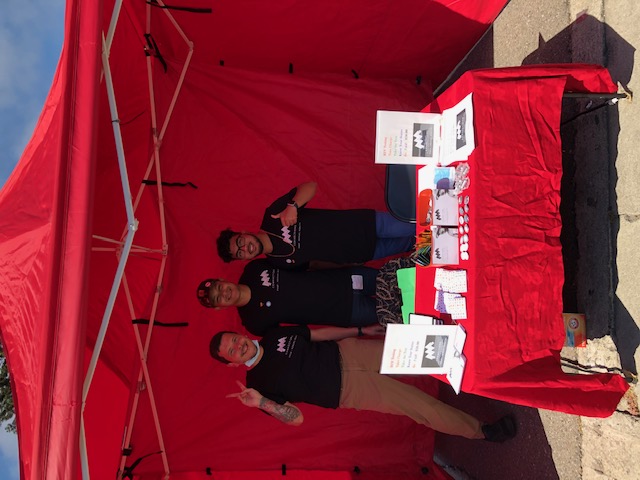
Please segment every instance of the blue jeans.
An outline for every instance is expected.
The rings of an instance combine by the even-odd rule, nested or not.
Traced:
[[[350,267],[351,275],[360,275],[363,279],[363,290],[353,290],[353,297],[351,321],[351,326],[365,326],[377,323],[376,301],[373,297],[376,292],[376,285],[377,269],[366,267]]]
[[[415,224],[404,222],[397,219],[387,212],[376,212],[376,244],[373,259],[378,259],[412,250],[415,244],[415,233],[416,229]]]

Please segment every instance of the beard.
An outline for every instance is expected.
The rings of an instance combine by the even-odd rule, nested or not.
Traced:
[[[254,239],[257,246],[257,251],[255,255],[253,256],[258,256],[262,254],[264,249],[264,246],[260,240],[256,235],[252,234],[244,234],[251,237]]]

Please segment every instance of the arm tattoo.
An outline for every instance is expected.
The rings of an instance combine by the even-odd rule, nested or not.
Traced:
[[[299,410],[295,406],[289,405],[281,405],[263,396],[260,401],[259,408],[281,421],[285,423],[292,423],[300,414]]]

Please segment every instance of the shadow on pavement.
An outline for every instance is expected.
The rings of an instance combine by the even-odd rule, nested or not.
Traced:
[[[613,338],[619,354],[622,368],[637,374],[637,366],[634,358],[634,354],[640,344],[640,330],[628,310],[616,295],[614,295],[613,302],[615,324],[614,325]],[[607,46],[607,65],[613,79],[629,94],[633,93],[628,86],[633,72],[635,48],[626,41],[611,28],[605,25],[605,35]],[[614,162],[618,155],[617,146],[617,141],[620,130],[619,116],[617,107],[614,112],[610,112],[609,125],[610,139],[609,137],[611,165],[610,184],[611,194],[611,226],[612,248],[612,277],[613,293],[618,287],[617,259],[617,238],[620,227],[620,219],[617,202],[616,187],[618,177]]]
[[[614,338],[620,358],[622,368],[630,371],[637,375],[637,366],[634,358],[634,354],[640,342],[640,332],[633,318],[617,296],[614,297],[614,303],[616,322],[616,329]]]
[[[618,137],[620,132],[618,106],[608,106],[606,100],[575,99],[563,101],[563,125],[561,129],[563,148],[563,170],[561,215],[563,220],[562,242],[565,272],[565,284],[563,292],[564,311],[587,313],[587,336],[591,339],[610,334],[616,344],[623,368],[636,372],[633,354],[640,343],[640,332],[632,317],[614,294],[618,284],[617,267],[617,238],[619,230],[619,219],[616,193],[617,173],[616,166]],[[635,48],[606,24],[589,15],[584,15],[548,41],[540,37],[539,48],[524,59],[522,64],[570,62],[572,58],[590,58],[590,53],[579,49],[593,46],[593,39],[602,38],[605,42],[605,62],[613,80],[630,94],[629,85],[633,69]]]
[[[494,421],[506,414],[511,414],[516,418],[518,425],[518,435],[513,439],[503,444],[497,444],[484,441],[473,441],[443,434],[436,434],[436,446],[435,457],[437,462],[445,466],[455,466],[456,477],[477,480],[509,479],[514,480],[553,480],[559,478],[552,456],[551,450],[537,409],[514,405],[499,401],[463,393],[457,396],[450,387],[443,385],[440,391],[440,399],[444,402],[471,414],[484,421]]]

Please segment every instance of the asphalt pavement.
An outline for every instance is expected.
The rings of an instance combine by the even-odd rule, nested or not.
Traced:
[[[588,344],[587,349],[564,349],[563,356],[590,371],[626,371],[637,374],[637,363],[640,359],[640,294],[637,287],[640,268],[640,256],[636,251],[640,242],[640,162],[636,160],[640,146],[640,124],[637,120],[638,107],[631,97],[640,77],[634,70],[635,45],[640,44],[640,0],[512,0],[483,38],[442,88],[470,69],[546,63],[596,63],[606,66],[622,91],[630,95],[617,104],[579,117],[562,128],[563,153],[562,236],[565,273],[564,311],[586,313]],[[469,480],[543,480],[550,479],[573,480],[627,480],[640,479],[640,419],[637,400],[638,387],[634,385],[615,413],[607,419],[594,419],[512,405],[468,394],[454,395],[447,386],[440,391],[444,400],[481,418],[493,418],[510,412],[519,420],[519,436],[502,446],[484,442],[470,446],[467,440],[438,435],[436,443],[436,459],[455,478]],[[563,121],[596,105],[587,100],[564,100]]]

